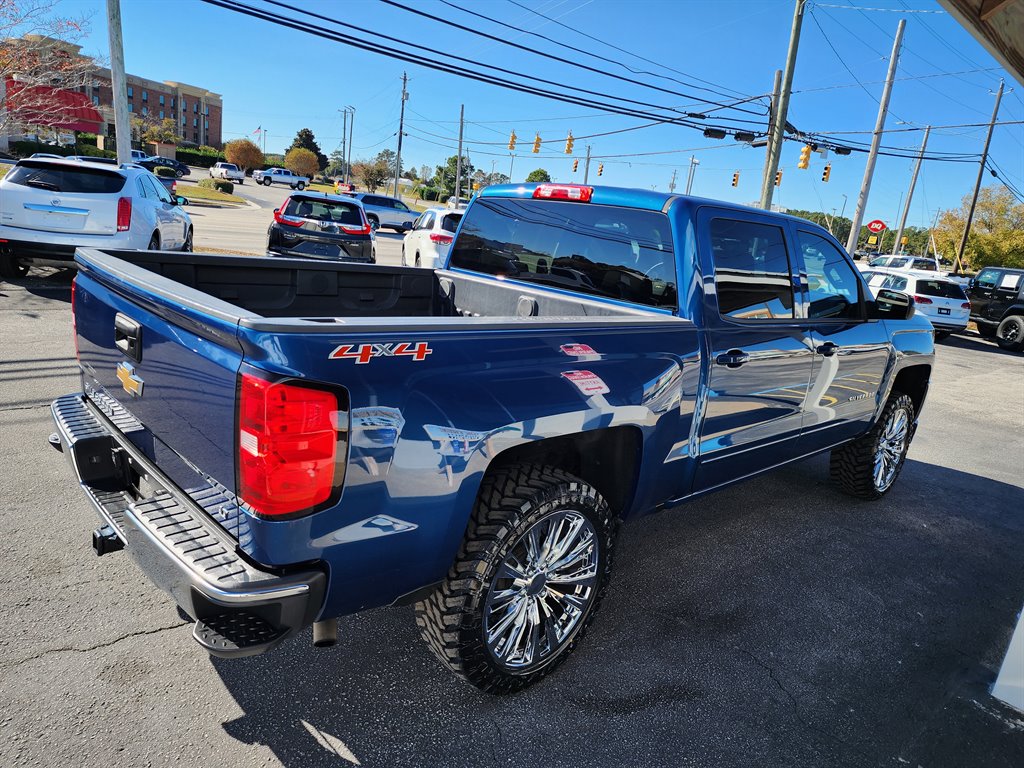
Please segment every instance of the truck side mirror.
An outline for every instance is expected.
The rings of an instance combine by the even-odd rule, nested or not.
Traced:
[[[180,195],[175,197],[175,204],[179,206],[187,206],[189,203],[188,199]]]
[[[896,291],[885,289],[880,289],[875,299],[869,306],[869,319],[885,319],[904,320],[908,319],[913,315],[915,310],[913,301],[909,295]]]

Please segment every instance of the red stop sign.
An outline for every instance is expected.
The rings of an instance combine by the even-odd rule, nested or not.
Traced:
[[[880,220],[873,220],[866,225],[867,229],[871,232],[876,234],[884,231],[887,227],[885,223]]]

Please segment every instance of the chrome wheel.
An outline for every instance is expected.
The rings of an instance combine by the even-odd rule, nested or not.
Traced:
[[[600,553],[595,528],[589,519],[579,511],[565,509],[554,512],[538,521],[517,541],[500,564],[487,596],[484,608],[483,635],[488,649],[500,666],[515,674],[527,673],[555,658],[572,637],[589,610],[597,592]]]
[[[897,408],[891,414],[879,438],[874,460],[873,476],[875,488],[879,491],[886,491],[894,481],[904,459],[910,427],[910,415],[905,408]]]

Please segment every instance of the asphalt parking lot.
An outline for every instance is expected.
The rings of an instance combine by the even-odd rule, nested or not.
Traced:
[[[244,184],[235,186],[234,194],[246,200],[248,204],[243,207],[216,207],[194,204],[185,208],[193,220],[195,249],[200,252],[206,249],[255,254],[265,254],[267,238],[267,228],[273,217],[273,210],[281,205],[292,191],[285,185],[262,186],[247,179]],[[402,235],[383,229],[376,234],[378,263],[390,265],[400,264]],[[178,185],[195,183],[208,176],[208,170],[192,167],[190,175],[179,180]]]
[[[270,655],[245,660],[210,659],[194,644],[190,626],[122,553],[96,559],[88,542],[97,519],[73,481],[65,459],[46,445],[50,399],[78,389],[69,311],[70,273],[41,270],[22,280],[0,283],[0,512],[7,543],[0,568],[0,766],[520,766],[1024,766],[1024,717],[988,695],[1024,599],[1024,360],[970,334],[939,344],[929,400],[905,470],[895,489],[880,503],[859,502],[840,495],[827,483],[827,462],[822,456],[625,527],[611,589],[588,639],[556,675],[512,699],[483,695],[445,672],[418,638],[411,608],[379,610],[341,620],[339,646],[317,651],[307,632]]]

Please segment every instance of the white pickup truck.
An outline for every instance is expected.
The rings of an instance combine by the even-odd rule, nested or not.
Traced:
[[[245,173],[236,164],[225,162],[218,162],[208,170],[211,178],[221,178],[239,184],[244,184]]]
[[[298,175],[287,169],[275,167],[265,170],[257,170],[253,172],[252,176],[255,183],[261,183],[268,186],[274,183],[287,184],[293,189],[303,190],[310,182],[309,178]]]

